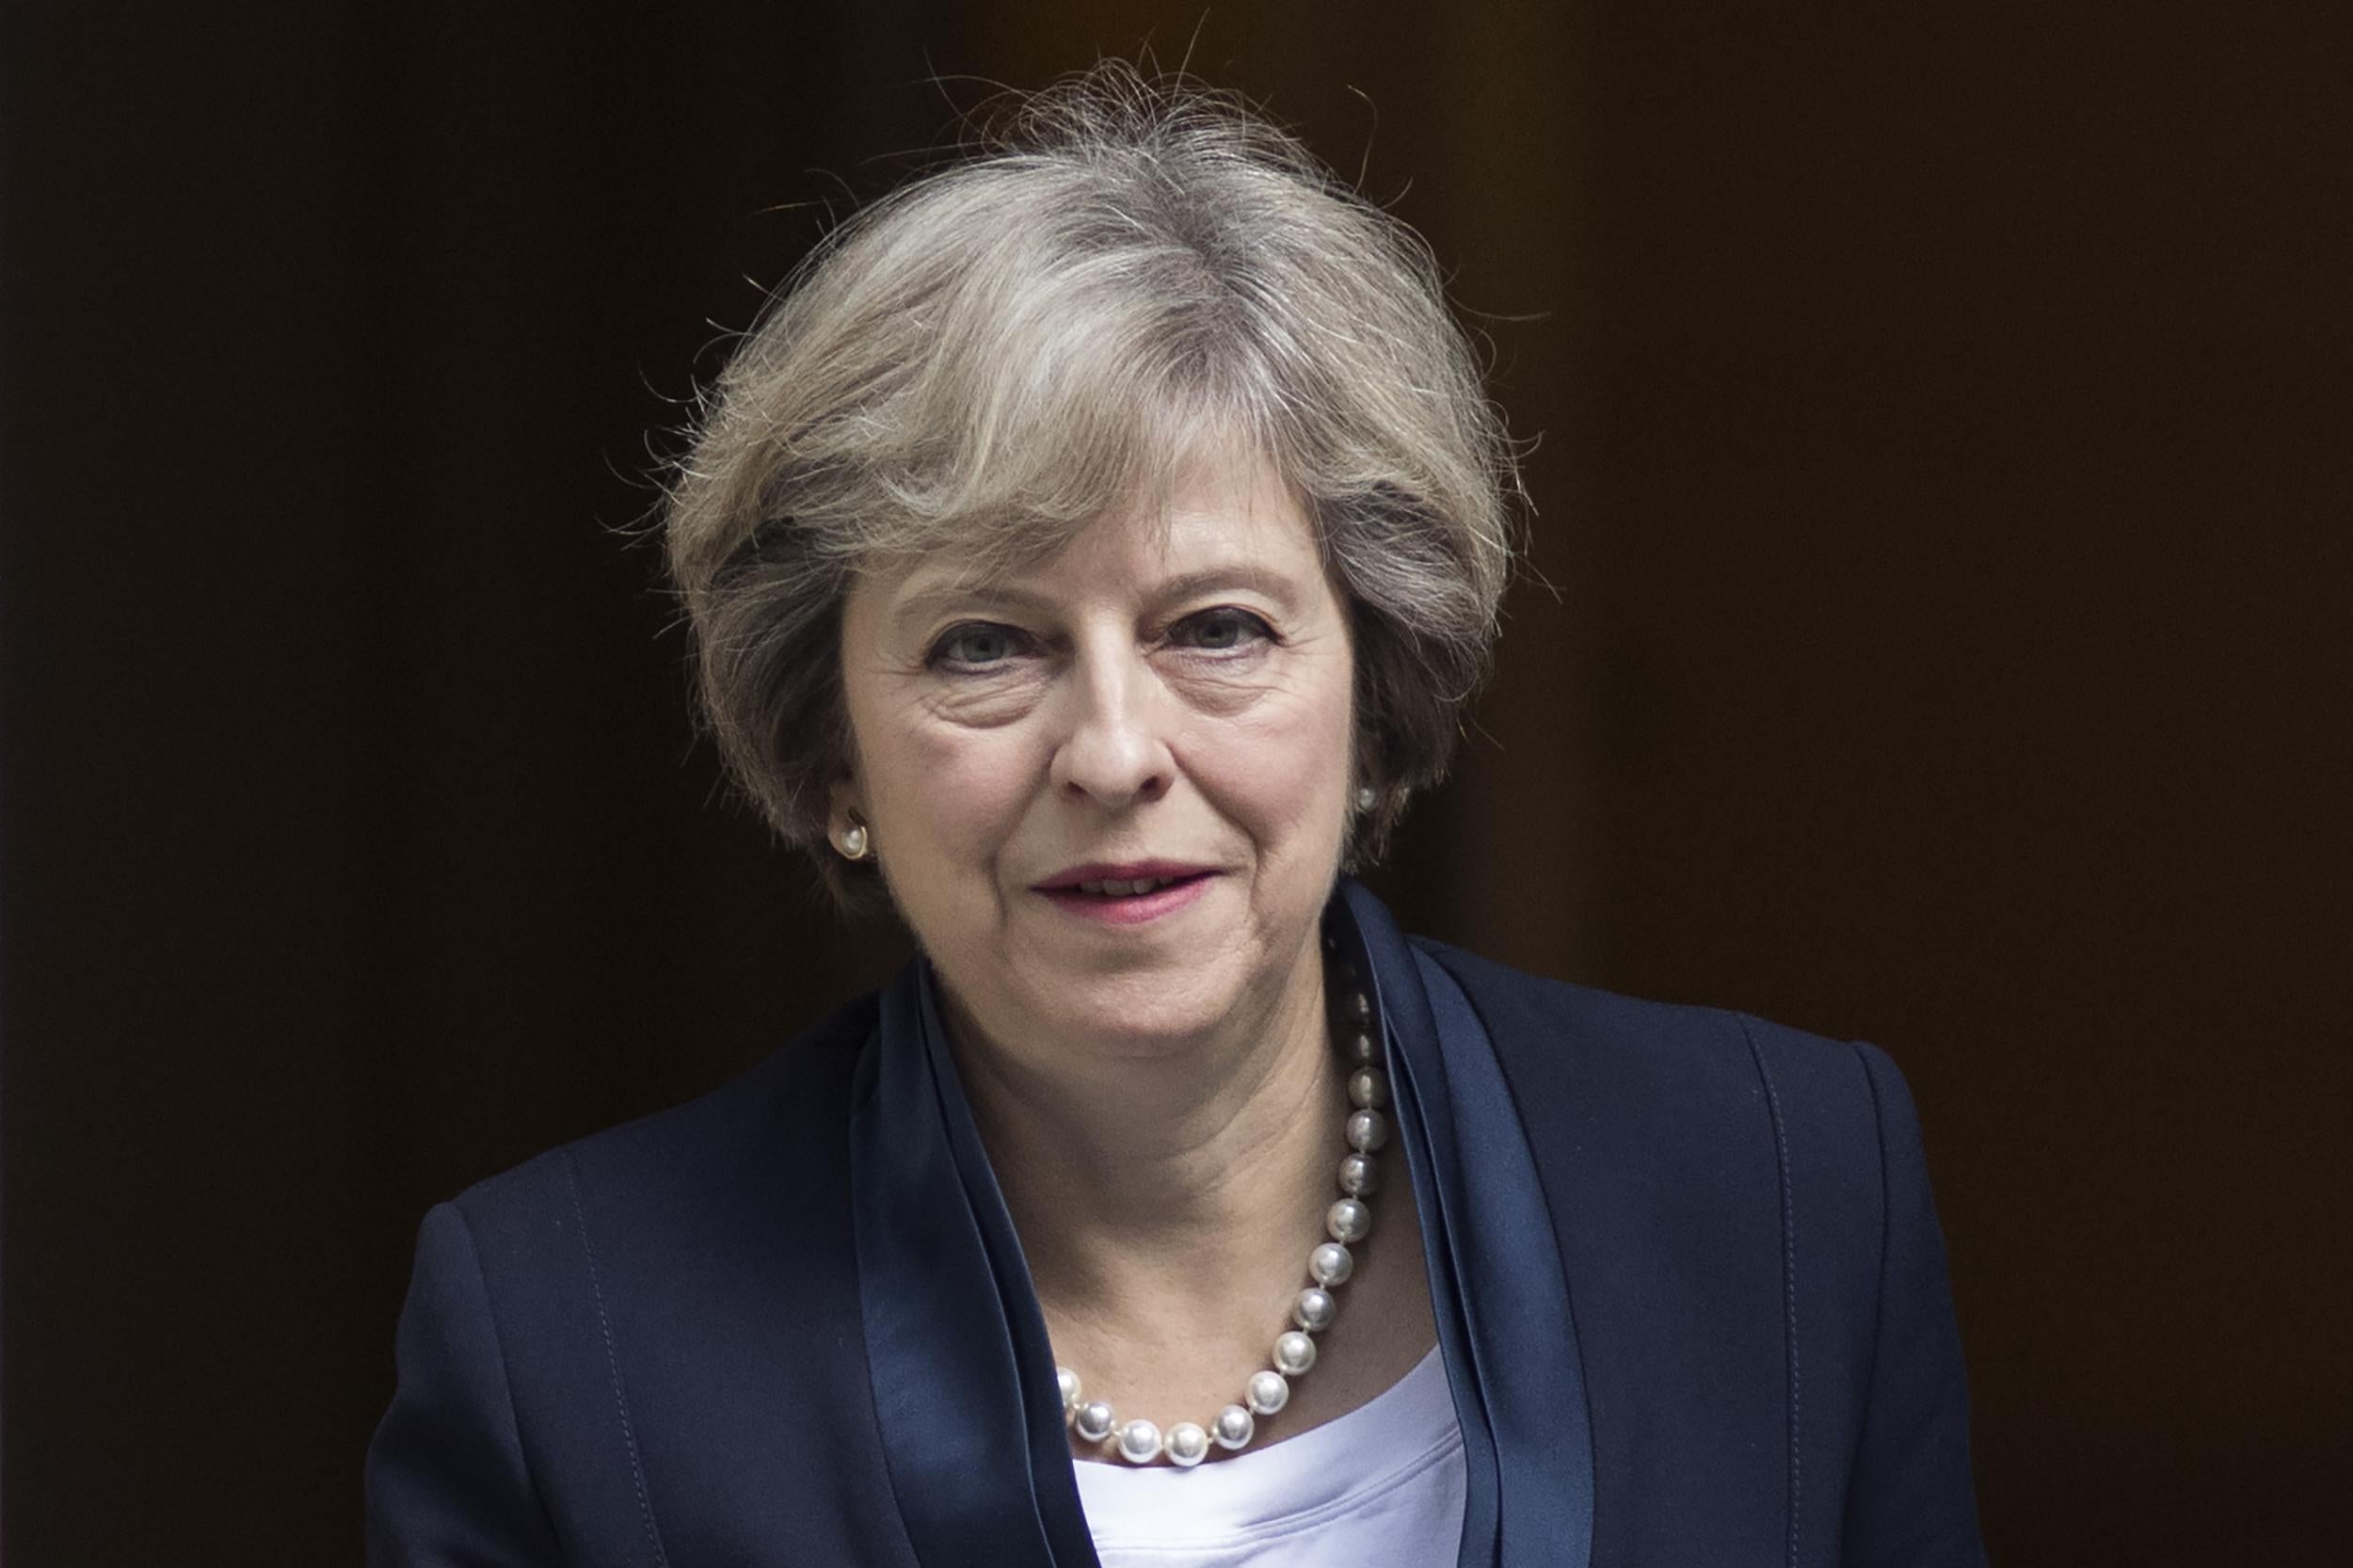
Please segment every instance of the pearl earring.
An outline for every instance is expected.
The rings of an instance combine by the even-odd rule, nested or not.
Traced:
[[[1368,812],[1373,809],[1378,803],[1379,797],[1377,792],[1370,785],[1361,785],[1354,791],[1353,797],[1354,806],[1359,812]]]
[[[855,862],[866,859],[870,852],[870,838],[868,828],[862,824],[853,824],[839,835],[836,841],[839,853],[846,859]]]

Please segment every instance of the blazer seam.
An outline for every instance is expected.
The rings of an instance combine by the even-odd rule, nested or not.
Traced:
[[[512,1372],[507,1360],[486,1271],[482,1266],[481,1250],[470,1219],[462,1206],[453,1203],[448,1206],[460,1226],[486,1309],[485,1313],[490,1342],[498,1362],[501,1390],[520,1464],[551,1540],[555,1536],[554,1523],[542,1489],[534,1472],[529,1449],[522,1441],[520,1416],[515,1401]]]
[[[606,1359],[609,1381],[630,1465],[635,1496],[653,1563],[659,1568],[668,1568],[666,1555],[651,1509],[648,1484],[625,1395],[611,1322],[602,1290],[597,1259],[586,1224],[576,1161],[569,1147],[563,1151],[568,1191],[585,1262]]]
[[[1735,1014],[1763,1087],[1775,1143],[1782,1232],[1788,1412],[1786,1424],[1788,1507],[1785,1552],[1788,1568],[1795,1568],[1799,1560],[1801,1487],[1801,1376],[1798,1318],[1796,1231],[1788,1145],[1784,1116],[1772,1073],[1748,1016]]]
[[[1856,1448],[1860,1449],[1871,1420],[1887,1300],[1887,1269],[1891,1255],[1895,1200],[1890,1186],[1890,1167],[1886,1141],[1886,1118],[1877,1077],[1871,1069],[1868,1051],[1859,1044],[1849,1043],[1864,1075],[1867,1099],[1871,1112],[1881,1186],[1881,1208],[1878,1260],[1874,1274],[1875,1296],[1870,1336],[1856,1425]]]

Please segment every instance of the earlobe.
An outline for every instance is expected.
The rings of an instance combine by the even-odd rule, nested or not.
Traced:
[[[854,788],[847,780],[834,785],[828,818],[828,838],[839,854],[846,860],[856,862],[867,860],[873,853],[872,833],[856,800]]]

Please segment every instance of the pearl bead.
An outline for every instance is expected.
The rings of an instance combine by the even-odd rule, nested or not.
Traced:
[[[1360,1023],[1369,1021],[1371,1016],[1370,1000],[1360,990],[1350,995],[1347,1004],[1349,1016]]]
[[[1348,1080],[1348,1091],[1352,1103],[1360,1108],[1380,1109],[1387,1103],[1387,1090],[1385,1078],[1377,1068],[1364,1065],[1353,1073]]]
[[[1214,1419],[1212,1434],[1218,1445],[1229,1450],[1238,1450],[1247,1445],[1255,1434],[1255,1419],[1250,1410],[1241,1405],[1235,1404],[1225,1407]]]
[[[1358,1032],[1353,1036],[1350,1045],[1350,1054],[1354,1061],[1360,1064],[1369,1064],[1377,1061],[1379,1056],[1378,1046],[1372,1035],[1366,1032]]]
[[[1148,1420],[1139,1418],[1128,1421],[1121,1429],[1118,1440],[1118,1450],[1122,1458],[1133,1464],[1147,1464],[1159,1457],[1162,1447],[1162,1437],[1157,1426]]]
[[[1360,1242],[1369,1233],[1371,1223],[1371,1212],[1367,1205],[1353,1198],[1344,1198],[1332,1205],[1327,1213],[1327,1229],[1334,1240],[1344,1243]]]
[[[1309,1272],[1318,1284],[1327,1288],[1345,1283],[1353,1273],[1353,1258],[1345,1245],[1327,1241],[1316,1247],[1310,1255]]]
[[[1301,1328],[1313,1332],[1320,1332],[1328,1327],[1336,1316],[1337,1301],[1331,1293],[1321,1288],[1310,1288],[1301,1292],[1294,1308],[1294,1320]]]
[[[1073,1424],[1080,1436],[1089,1442],[1101,1442],[1110,1435],[1116,1422],[1115,1413],[1110,1403],[1098,1400],[1087,1402],[1079,1407],[1073,1418]]]
[[[1360,1109],[1351,1114],[1346,1125],[1346,1138],[1351,1146],[1362,1153],[1375,1152],[1385,1144],[1388,1130],[1385,1118],[1377,1110]]]
[[[1207,1456],[1209,1445],[1209,1433],[1201,1427],[1193,1422],[1179,1422],[1170,1428],[1165,1440],[1165,1452],[1169,1460],[1177,1466],[1189,1468],[1197,1464]]]
[[[1302,1375],[1311,1368],[1316,1359],[1317,1348],[1315,1341],[1305,1332],[1291,1331],[1279,1336],[1273,1346],[1273,1358],[1275,1369],[1289,1378]]]
[[[1364,1197],[1373,1192],[1378,1185],[1376,1164],[1369,1156],[1353,1151],[1340,1161],[1337,1182],[1343,1192],[1353,1197]]]
[[[1247,1400],[1251,1411],[1260,1416],[1271,1416],[1280,1411],[1288,1401],[1289,1390],[1287,1381],[1277,1371],[1262,1370],[1252,1376],[1247,1385]]]
[[[1064,1368],[1057,1368],[1056,1375],[1066,1420],[1075,1416],[1081,1395],[1081,1383],[1079,1375],[1070,1369]]]

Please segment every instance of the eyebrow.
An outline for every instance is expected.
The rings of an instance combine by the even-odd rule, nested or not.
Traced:
[[[1241,589],[1259,593],[1289,611],[1298,605],[1296,586],[1286,574],[1252,563],[1231,563],[1185,572],[1152,584],[1146,601],[1158,604],[1185,600],[1225,589]],[[1051,611],[1056,597],[1010,581],[952,582],[916,590],[903,597],[893,608],[894,619],[919,619],[976,600],[999,603],[1032,612]]]

